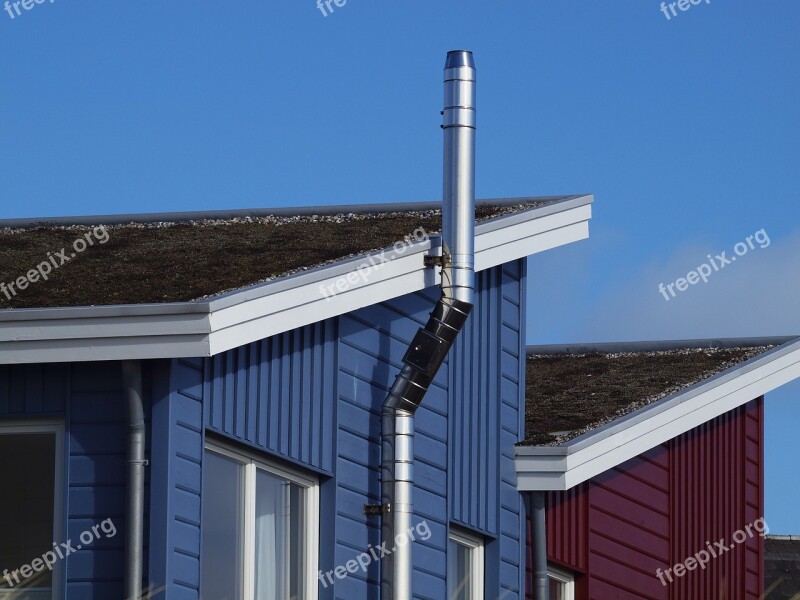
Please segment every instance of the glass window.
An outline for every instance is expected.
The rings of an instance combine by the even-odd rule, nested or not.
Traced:
[[[483,540],[469,533],[451,528],[448,543],[448,570],[447,574],[448,600],[483,600],[483,575],[484,571],[483,548]]]
[[[203,475],[203,582],[202,597],[215,600],[312,600],[316,598],[317,542],[317,487],[314,479],[226,448],[211,445],[207,447]]]
[[[550,600],[574,600],[574,576],[563,570],[553,567],[548,567],[549,592]]]
[[[49,600],[56,597],[53,572],[48,569],[35,570],[43,555],[53,549],[53,544],[59,538],[57,508],[60,504],[60,475],[59,460],[60,426],[7,426],[0,426],[0,464],[5,484],[0,495],[0,574],[0,599],[29,600]]]
[[[265,471],[257,471],[256,493],[255,534],[256,538],[255,557],[256,571],[255,596],[256,600],[274,600],[286,598],[305,598],[304,576],[305,536],[304,524],[305,518],[304,493],[302,487]]]
[[[222,600],[238,600],[242,598],[244,507],[243,499],[244,465],[214,452],[207,452],[203,468],[203,495],[202,552],[204,564],[202,584],[204,598]]]

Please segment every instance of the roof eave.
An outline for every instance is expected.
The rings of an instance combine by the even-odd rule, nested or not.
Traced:
[[[39,309],[20,309],[0,311],[0,364],[89,361],[213,356],[218,353],[284,332],[438,284],[438,273],[424,265],[423,257],[431,248],[431,239],[401,249],[384,251],[382,267],[371,269],[367,277],[359,275],[359,267],[377,262],[378,253],[340,261],[277,280],[240,289],[204,300],[180,303]],[[496,218],[476,226],[476,271],[484,270],[503,263],[587,238],[593,196],[571,197],[543,206]],[[349,276],[346,288],[334,294],[322,293]]]
[[[559,446],[518,446],[515,451],[516,455],[517,486],[520,491],[565,491],[709,421],[800,377],[800,338],[787,343],[710,378]]]

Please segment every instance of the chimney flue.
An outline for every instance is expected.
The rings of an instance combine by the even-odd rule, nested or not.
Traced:
[[[474,188],[476,113],[476,72],[472,52],[459,50],[448,52],[444,72],[444,100],[443,121],[444,139],[442,241],[445,260],[442,285],[445,296],[472,304],[474,288],[474,247],[475,193]]]
[[[448,52],[445,68],[444,146],[444,174],[441,297],[434,307],[425,326],[419,329],[403,357],[403,365],[383,403],[382,424],[381,507],[383,541],[391,548],[397,536],[408,532],[412,524],[414,479],[414,417],[436,375],[464,325],[473,307],[474,289],[474,155],[475,133],[475,70],[471,52],[465,51]],[[412,600],[412,544],[398,545],[395,551],[384,558],[381,564],[381,600]],[[374,514],[376,507],[364,507],[368,514]]]

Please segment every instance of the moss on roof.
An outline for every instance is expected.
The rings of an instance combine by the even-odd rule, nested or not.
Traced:
[[[800,594],[800,536],[767,536],[765,543],[765,597],[769,600],[796,600]]]
[[[769,347],[702,349],[688,349],[646,352],[602,353],[567,355],[534,355],[527,358],[526,377],[526,445],[558,445],[621,417],[684,388],[699,382],[766,351]]]
[[[52,270],[46,281],[40,280],[13,294],[0,292],[0,309],[180,302],[199,299],[283,276],[356,255],[388,247],[422,227],[429,235],[441,230],[441,211],[439,210],[321,216],[303,215],[292,217],[254,217],[181,223],[136,223],[107,226],[108,242],[101,244],[88,226],[43,226],[34,228],[0,230],[0,283],[10,284],[64,248],[69,261]],[[476,211],[476,219],[483,220],[539,206],[545,202],[531,202],[516,206],[481,206]],[[92,237],[95,243],[71,258],[73,241],[86,235]]]

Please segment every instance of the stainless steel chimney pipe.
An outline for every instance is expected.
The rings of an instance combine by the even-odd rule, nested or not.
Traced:
[[[443,170],[444,176],[442,229],[443,255],[450,258],[444,265],[442,288],[445,295],[464,302],[472,303],[474,291],[475,153],[476,113],[476,71],[472,53],[468,51],[450,51],[447,56],[444,73],[445,94],[444,99],[444,161]]]
[[[417,332],[403,359],[404,364],[384,402],[382,418],[382,454],[381,477],[382,538],[391,553],[385,556],[381,564],[381,600],[412,600],[412,545],[407,536],[412,526],[413,506],[414,416],[435,376],[467,319],[474,302],[474,230],[475,70],[472,54],[467,51],[448,52],[445,68],[444,147],[444,167],[441,298],[435,306],[426,325]]]

